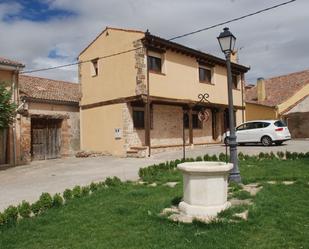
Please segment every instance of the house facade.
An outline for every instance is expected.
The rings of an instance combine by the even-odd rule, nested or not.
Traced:
[[[221,142],[221,137],[228,125],[228,112],[227,81],[225,61],[219,58],[141,31],[107,28],[79,55],[79,76],[82,90],[81,109],[81,150],[100,152],[121,156],[144,156],[171,148],[181,147],[185,139],[186,146],[200,145]],[[244,118],[243,88],[244,74],[250,69],[246,67],[233,62],[232,67],[234,91],[233,89],[236,122],[241,123]],[[199,102],[198,96],[205,93],[209,95],[206,103]],[[200,121],[201,109],[207,117],[207,122]]]
[[[0,167],[16,164],[17,159],[16,157],[17,143],[20,137],[17,137],[16,130],[19,128],[15,121],[12,125],[6,129],[0,130]],[[19,71],[24,68],[23,64],[19,62],[11,60],[6,58],[0,57],[0,84],[4,85],[8,89],[12,92],[12,102],[18,105],[18,81]]]
[[[271,119],[281,119],[285,120],[293,138],[309,138],[309,74],[309,70],[305,70],[300,72],[297,72],[268,79],[259,78],[256,85],[249,87],[246,91],[246,120]]]
[[[19,96],[24,105],[20,108],[17,120],[20,127],[18,131],[20,138],[18,149],[18,159],[20,164],[24,164],[34,160],[44,160],[72,156],[80,149],[79,112],[80,89],[79,84],[24,75],[19,75]]]

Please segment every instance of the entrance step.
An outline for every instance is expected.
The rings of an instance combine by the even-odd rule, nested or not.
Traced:
[[[127,157],[138,158],[144,158],[146,157],[148,148],[144,146],[133,146],[132,148],[131,146],[129,150],[127,150]]]

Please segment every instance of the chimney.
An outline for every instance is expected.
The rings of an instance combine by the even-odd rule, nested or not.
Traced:
[[[266,98],[265,83],[265,82],[264,78],[258,78],[257,81],[257,98],[259,102],[262,101],[264,101]]]
[[[237,49],[235,52],[234,50],[231,54],[231,57],[230,58],[231,62],[236,63],[238,63],[238,54]]]

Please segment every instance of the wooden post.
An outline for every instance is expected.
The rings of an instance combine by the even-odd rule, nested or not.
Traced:
[[[188,112],[189,120],[189,142],[191,146],[193,143],[193,130],[192,115],[192,108],[190,105],[189,110],[189,114]]]

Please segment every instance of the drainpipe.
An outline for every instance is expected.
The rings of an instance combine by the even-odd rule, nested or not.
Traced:
[[[15,114],[15,118],[13,122],[13,156],[13,166],[16,166],[17,157],[16,152],[16,125],[17,119],[16,115],[18,114]],[[13,97],[13,101],[16,105],[17,103],[17,92],[16,94],[17,88],[17,83],[18,77],[16,77],[17,73],[19,69],[19,67],[17,67],[13,74],[13,81],[12,85]]]

